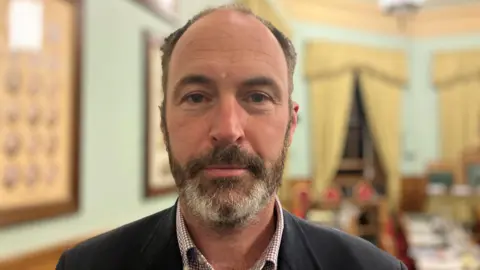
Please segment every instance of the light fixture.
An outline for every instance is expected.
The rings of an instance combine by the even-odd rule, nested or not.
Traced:
[[[379,4],[382,11],[387,14],[392,15],[404,15],[416,13],[424,4],[426,0],[379,0]]]

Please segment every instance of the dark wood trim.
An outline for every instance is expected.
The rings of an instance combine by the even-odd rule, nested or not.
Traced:
[[[132,0],[138,3],[144,8],[151,12],[161,19],[166,21],[170,23],[174,23],[178,21],[179,19],[179,0],[175,0],[175,13],[173,14],[159,7],[155,4],[153,0]]]
[[[78,238],[78,239],[66,241],[39,249],[29,253],[23,254],[2,260],[0,260],[0,269],[11,270],[50,270],[55,269],[57,263],[62,253],[67,250],[73,247],[79,243],[95,235],[90,235],[92,236]]]
[[[151,85],[150,68],[150,54],[149,54],[152,44],[155,46],[158,44],[158,48],[160,51],[160,48],[158,40],[158,36],[156,36],[150,31],[146,30],[142,32],[143,48],[143,59],[144,71],[143,69],[144,77],[144,117],[145,121],[144,132],[144,191],[144,197],[156,197],[163,194],[174,193],[176,190],[176,186],[157,188],[152,188],[149,183],[149,179],[151,178],[150,171],[150,167],[149,160],[152,150],[152,146],[149,144],[150,140],[150,122],[151,118],[150,111],[151,110],[150,103],[150,99],[152,98],[150,94]]]
[[[26,222],[56,217],[63,215],[75,213],[79,210],[79,200],[80,194],[79,190],[80,174],[80,155],[81,149],[80,145],[81,123],[81,102],[82,80],[82,66],[83,28],[83,19],[84,13],[83,9],[84,5],[82,0],[63,0],[75,6],[75,24],[72,29],[76,34],[74,44],[74,57],[73,80],[75,92],[73,97],[74,113],[74,118],[71,122],[72,128],[72,132],[73,156],[71,160],[71,200],[67,202],[56,203],[22,208],[5,211],[0,211],[0,227],[4,227]]]

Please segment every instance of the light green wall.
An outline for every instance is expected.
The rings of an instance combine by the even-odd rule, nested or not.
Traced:
[[[0,258],[32,250],[64,240],[80,237],[103,230],[107,230],[163,209],[171,205],[175,199],[175,195],[146,201],[142,197],[143,153],[143,120],[142,116],[143,108],[142,100],[143,86],[143,62],[141,33],[142,29],[150,29],[167,34],[174,28],[131,0],[85,0],[85,31],[82,105],[81,186],[81,209],[78,214],[16,226],[0,230]],[[213,5],[229,2],[226,0],[181,0],[181,22],[208,5]]]
[[[410,152],[412,160],[408,161],[404,161],[404,174],[410,174],[421,173],[427,164],[433,160],[440,158],[440,152],[439,123],[436,91],[431,82],[431,68],[433,53],[444,50],[457,50],[473,48],[480,48],[480,33],[469,35],[417,39],[410,51],[410,75],[412,87],[411,96],[407,105],[408,111],[404,120],[406,124],[407,128],[406,132],[407,136],[406,141],[407,152]]]

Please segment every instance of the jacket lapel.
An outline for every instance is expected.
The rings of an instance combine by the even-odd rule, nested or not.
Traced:
[[[173,269],[171,270],[182,269],[183,265],[176,235],[176,209],[178,201],[172,207],[166,210],[165,216],[159,218],[156,228],[151,233],[149,238],[144,245],[142,249],[142,255],[139,261],[139,266],[135,268],[135,270],[146,269],[144,270]]]
[[[308,242],[305,234],[295,217],[287,211],[283,210],[284,218],[284,230],[278,259],[279,265],[279,270],[308,270],[313,269],[318,270],[322,269],[316,257],[313,253],[312,249],[308,246]]]

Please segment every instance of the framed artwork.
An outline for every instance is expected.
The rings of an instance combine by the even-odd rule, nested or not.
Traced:
[[[178,18],[179,4],[179,0],[134,0],[161,18],[171,22],[176,21]]]
[[[163,92],[161,78],[162,78],[161,51],[160,49],[164,39],[163,35],[157,35],[152,32],[146,31],[143,33],[145,60],[145,140],[145,184],[144,192],[146,197],[157,196],[161,194],[170,193],[176,191],[176,186],[170,171],[168,155],[160,128],[160,116],[159,105],[161,105],[163,98]]]
[[[80,0],[10,0],[0,2],[0,12],[1,24],[9,26],[0,28],[0,36],[8,37],[0,40],[0,112],[0,180],[0,227],[77,212],[79,205],[79,156],[81,67],[82,17]]]

